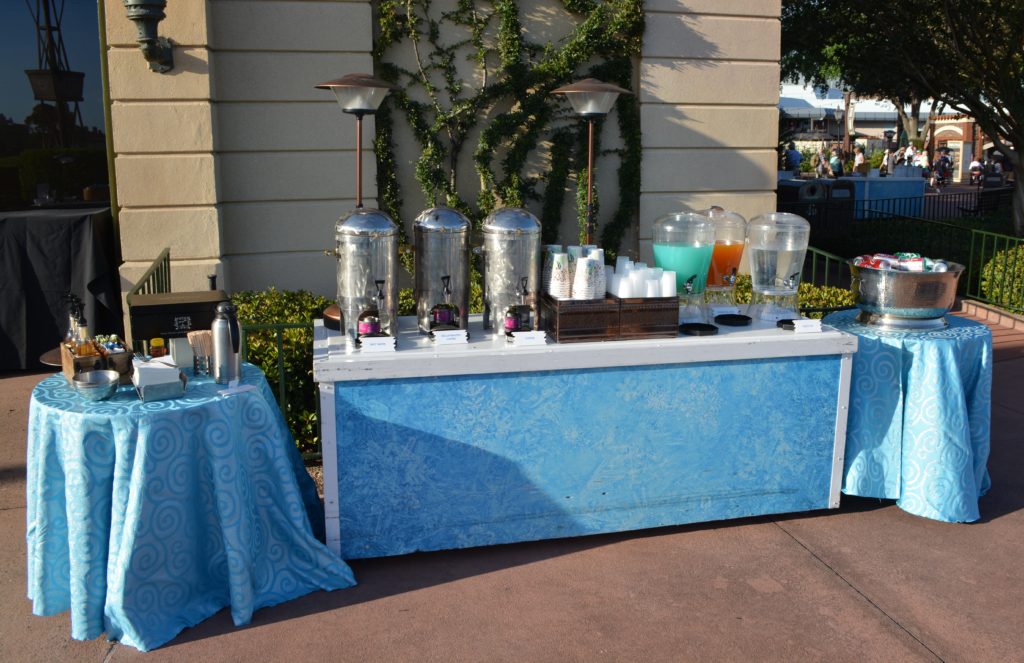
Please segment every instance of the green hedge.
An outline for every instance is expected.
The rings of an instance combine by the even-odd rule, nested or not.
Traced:
[[[312,377],[313,337],[311,328],[283,330],[283,359],[287,399],[284,414],[300,451],[304,453],[318,451],[319,437],[317,414],[317,389]],[[242,325],[254,324],[304,323],[322,317],[322,312],[331,302],[327,298],[304,291],[279,291],[272,288],[265,291],[245,291],[234,294],[231,299],[238,309],[239,320]],[[255,331],[248,335],[248,361],[260,367],[266,375],[276,396],[278,369],[278,351],[275,331]]]
[[[820,286],[809,283],[801,283],[798,292],[799,305],[801,309],[818,309],[850,307],[855,305],[855,298],[851,290],[829,286]],[[750,275],[738,277],[736,283],[736,296],[738,304],[750,304],[752,292]],[[821,318],[824,314],[820,312],[811,312],[806,315],[812,318]]]
[[[982,268],[981,279],[981,287],[982,295],[990,302],[998,306],[1016,311],[1024,311],[1024,245],[1019,245],[1013,248],[996,253]]]

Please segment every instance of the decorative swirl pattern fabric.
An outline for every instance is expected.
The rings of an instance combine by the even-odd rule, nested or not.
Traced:
[[[315,538],[311,522],[323,528],[323,508],[261,370],[245,363],[242,383],[257,389],[221,397],[212,378],[192,378],[182,399],[142,403],[131,386],[122,386],[111,400],[91,403],[81,399],[61,374],[46,378],[33,390],[28,431],[27,504],[28,595],[36,615],[51,615],[70,609],[74,639],[93,639],[106,631],[109,638],[145,651],[165,643],[182,631],[229,605],[235,625],[249,624],[254,610],[293,599],[318,589],[333,590],[354,585],[351,569]]]
[[[985,325],[955,316],[947,316],[948,327],[933,331],[888,331],[856,322],[857,310],[832,313],[823,322],[859,337],[859,351],[854,355],[845,462],[843,491],[849,495],[894,499],[901,508],[915,515],[950,522],[970,522],[979,519],[978,498],[987,492],[991,484],[987,468],[990,443],[992,359],[991,333]]]
[[[601,369],[342,382],[335,386],[341,551],[346,559],[610,532],[829,507],[840,374],[839,355]]]

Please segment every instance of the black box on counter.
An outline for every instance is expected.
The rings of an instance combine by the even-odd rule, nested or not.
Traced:
[[[134,295],[129,298],[128,305],[132,339],[145,341],[157,337],[167,339],[185,337],[189,331],[210,329],[215,316],[217,304],[229,298],[223,290]]]

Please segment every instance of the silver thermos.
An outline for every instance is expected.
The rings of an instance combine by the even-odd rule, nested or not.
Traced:
[[[240,330],[235,306],[226,301],[218,304],[215,317],[211,327],[213,347],[213,374],[217,384],[227,384],[234,380],[240,379],[241,375],[240,346]]]

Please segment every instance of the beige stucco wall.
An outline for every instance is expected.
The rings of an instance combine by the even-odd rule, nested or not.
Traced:
[[[127,19],[122,5],[108,0],[106,16],[110,94],[122,251],[125,262],[121,269],[123,291],[130,287],[164,247],[170,246],[173,255],[172,282],[176,290],[206,289],[206,274],[223,273],[215,155],[213,149],[212,89],[207,42],[207,3],[203,0],[175,0],[160,31],[174,40],[175,69],[164,76],[150,72],[136,44],[136,29]]]
[[[171,246],[175,290],[206,288],[206,274],[217,271],[228,289],[305,288],[331,296],[334,290],[334,263],[320,252],[332,244],[335,219],[354,204],[354,121],[340,112],[329,92],[313,89],[314,84],[351,72],[371,70],[372,21],[369,2],[280,0],[174,0],[159,30],[175,42],[175,70],[164,75],[149,72],[134,41],[135,32],[117,3],[107,0],[108,56],[123,254],[122,282],[127,289],[164,246]],[[647,0],[647,32],[637,70],[644,150],[639,226],[622,248],[650,259],[651,226],[656,217],[671,210],[721,204],[749,216],[774,208],[780,0]],[[402,223],[406,223],[427,204],[410,174],[418,150],[399,120],[397,161],[404,164]],[[569,17],[545,9],[541,0],[523,0],[523,23],[535,41],[555,40],[569,28]],[[602,157],[596,168],[604,212],[609,215],[617,203],[615,157]],[[464,199],[475,200],[478,184],[467,149],[458,180]],[[367,148],[364,160],[364,196],[374,205],[374,154]],[[562,239],[571,242],[575,223],[570,190],[563,213]],[[605,133],[605,148],[616,147],[614,129]],[[364,146],[369,149],[373,120],[365,126]],[[544,154],[533,164],[534,172],[544,174]]]
[[[647,24],[640,65],[641,109],[644,154],[641,191],[639,235],[641,257],[651,259],[652,222],[665,213],[686,209],[696,210],[717,204],[748,217],[775,209],[776,159],[780,42],[780,0],[646,0]]]

